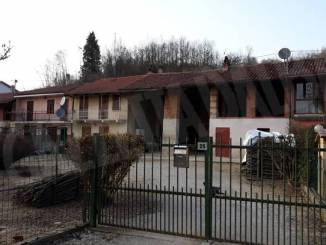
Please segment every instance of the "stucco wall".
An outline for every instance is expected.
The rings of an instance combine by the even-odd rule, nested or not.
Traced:
[[[127,124],[126,122],[122,123],[111,122],[103,123],[76,123],[76,121],[73,125],[73,135],[75,138],[79,138],[82,137],[82,127],[85,126],[91,126],[91,134],[98,133],[99,133],[99,130],[100,126],[108,126],[109,128],[109,133],[112,134],[120,134],[127,133]]]
[[[102,120],[99,119],[99,95],[88,96],[88,119],[83,122],[78,122],[79,118],[79,105],[80,101],[79,97],[74,97],[74,114],[73,118],[74,120],[73,127],[73,131],[74,137],[79,138],[82,136],[82,126],[91,126],[91,134],[98,133],[100,126],[109,126],[109,133],[116,134],[121,133],[127,133],[127,129],[128,123],[127,124],[128,114],[128,100],[126,96],[120,96],[120,110],[112,110],[112,103],[113,101],[112,96],[109,96],[109,101],[107,111],[108,109],[108,119]]]
[[[240,138],[244,139],[245,135],[248,130],[260,128],[270,128],[270,131],[274,131],[286,134],[288,133],[289,119],[285,118],[220,118],[218,119],[210,119],[210,126],[209,133],[212,138],[213,136],[213,142],[216,143],[216,134],[215,136],[216,127],[226,127],[230,128],[230,136],[233,145],[240,145]],[[240,152],[238,149],[232,151],[232,156],[233,160],[237,162],[239,161]],[[215,149],[214,147],[213,152],[214,159],[216,159]]]
[[[113,101],[112,96],[109,96],[108,111],[108,120],[127,120],[128,110],[128,100],[126,96],[121,96],[120,99],[120,110],[112,110],[112,105]],[[99,116],[99,96],[97,95],[95,96],[89,96],[88,99],[88,120],[97,120],[99,119],[98,114]],[[79,119],[79,107],[80,101],[79,97],[75,97],[74,100],[74,119]]]
[[[54,112],[56,112],[60,107],[60,102],[63,96],[42,96],[44,97],[39,97],[21,98],[17,98],[16,101],[16,111],[19,112],[26,111],[27,109],[27,101],[33,101],[34,107],[34,112],[46,112],[47,110],[47,100],[54,99]],[[66,98],[69,100],[68,105],[68,113],[71,113],[72,109],[72,99],[68,97]]]
[[[240,138],[244,138],[247,131],[251,129],[264,128],[270,128],[270,131],[276,131],[284,134],[288,133],[289,119],[285,118],[219,118],[215,119],[210,119],[210,136],[213,137],[215,143],[215,131],[216,127],[226,127],[230,128],[230,135],[233,144],[240,144]]]
[[[284,134],[288,133],[289,122],[289,118],[215,118],[209,120],[209,134],[213,139],[215,143],[215,129],[218,127],[226,127],[230,128],[230,136],[232,140],[232,144],[240,144],[240,138],[244,139],[246,132],[251,129],[264,128],[270,128],[270,132],[276,131]]]

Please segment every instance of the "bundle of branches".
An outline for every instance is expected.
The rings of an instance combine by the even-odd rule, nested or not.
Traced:
[[[94,159],[96,159],[98,168],[97,170],[99,183],[105,193],[106,198],[110,199],[115,192],[117,187],[121,186],[123,180],[128,173],[131,166],[135,161],[137,161],[140,155],[143,151],[144,144],[143,137],[127,134],[120,134],[116,135],[97,136],[97,141],[95,137],[87,137],[76,140],[69,144],[68,149],[69,154],[73,161],[79,164],[79,167],[82,173],[85,187],[89,186],[95,165]]]
[[[290,179],[293,177],[294,167],[294,153],[293,140],[290,138],[285,138],[278,140],[280,141],[275,142],[274,138],[259,138],[247,151],[247,155],[246,174],[248,178],[259,179],[262,177],[265,178],[274,178],[274,179],[286,177]]]
[[[79,198],[81,193],[81,179],[80,172],[75,171],[55,176],[47,177],[37,182],[31,183],[20,188],[16,193],[15,198],[17,202],[39,208],[74,200]]]

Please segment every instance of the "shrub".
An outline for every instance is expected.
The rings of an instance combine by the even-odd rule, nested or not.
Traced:
[[[317,175],[318,157],[318,153],[317,151],[318,147],[318,143],[316,140],[316,134],[313,126],[305,127],[294,125],[293,124],[289,131],[295,135],[297,152],[297,181],[302,183],[306,185],[308,180],[309,187],[317,188]],[[309,170],[309,176],[307,175]]]
[[[115,135],[111,134],[106,136],[98,136],[97,140],[96,142],[95,137],[85,137],[78,140],[73,140],[68,146],[68,153],[73,161],[77,163],[78,167],[81,171],[85,186],[89,186],[91,179],[92,171],[94,168],[94,159],[98,158],[98,176],[99,184],[104,188],[106,196],[110,199],[115,190],[115,189],[121,185],[123,180],[128,173],[131,165],[136,161],[137,161],[140,155],[143,151],[144,142],[142,137],[128,134],[121,134]]]
[[[1,134],[0,137],[0,169],[3,170],[9,168],[12,163],[20,159],[30,155],[34,154],[35,150],[35,148],[32,141],[31,140],[19,135],[13,134]]]

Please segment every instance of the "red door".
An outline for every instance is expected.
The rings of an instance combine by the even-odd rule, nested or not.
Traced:
[[[217,145],[229,145],[230,143],[230,128],[222,127],[216,127],[216,156],[229,157],[230,157],[230,149],[227,147],[220,147]]]

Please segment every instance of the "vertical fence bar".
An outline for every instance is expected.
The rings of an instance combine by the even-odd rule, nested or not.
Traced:
[[[238,232],[240,232],[239,236],[240,238],[240,242],[242,242],[242,168],[241,170],[242,166],[242,149],[243,151],[242,146],[243,148],[242,142],[242,138],[240,138],[240,160],[239,158],[240,166],[240,188],[239,192],[241,193],[239,193],[240,199],[240,214],[239,218],[240,228],[239,226],[240,231]],[[246,224],[245,225],[246,227]]]
[[[220,143],[220,150],[219,167],[219,184],[221,192],[222,192],[222,145],[222,138],[221,136],[219,141]],[[222,198],[220,195],[219,200],[219,204],[220,206],[219,211],[220,218],[219,233],[219,237],[221,240],[222,236]]]
[[[285,143],[283,140],[282,145],[282,162],[283,186],[283,203],[284,201],[283,208],[283,244],[285,244],[286,240],[286,214],[285,216],[286,210],[286,204],[285,206],[286,198],[286,176],[285,159]]]
[[[212,139],[211,136],[208,140],[207,149],[205,157],[205,238],[210,241],[212,234],[212,195],[211,191],[212,181]]]
[[[194,162],[195,160],[194,178],[195,178],[194,183],[195,181],[194,186],[195,184],[194,189],[194,193],[197,194],[198,193],[197,188],[197,149],[195,152],[195,157]],[[196,194],[195,197],[194,196],[195,203],[195,218],[194,222],[195,232],[195,236],[197,236],[197,207],[198,207],[197,203],[198,199]],[[197,144],[197,138],[196,140],[196,146]]]
[[[97,207],[97,189],[98,191],[97,184],[98,184],[97,181],[98,162],[98,158],[99,152],[98,153],[99,139],[99,135],[97,134],[95,134],[92,140],[93,141],[94,161],[94,167],[91,166],[91,167],[90,171],[92,180],[91,183],[91,199],[90,218],[90,223],[91,227],[96,227],[97,223],[97,216],[98,212]]]
[[[264,149],[265,149],[262,141],[261,140],[261,136],[259,133],[259,162],[261,178],[261,216],[261,242],[263,245],[264,237],[264,221],[263,217],[264,217],[263,213],[264,209],[264,201],[263,203],[264,197],[264,153],[263,155]],[[258,229],[258,227],[255,228]]]
[[[272,244],[274,244],[275,236],[275,219],[274,214],[275,216],[275,203],[274,205],[275,197],[275,193],[274,176],[274,164],[275,166],[274,159],[274,138],[272,138],[272,147],[271,145],[272,153],[271,157],[272,167],[272,235]]]
[[[306,141],[307,153],[306,151],[307,157],[307,165],[306,163],[307,169],[307,175],[306,179],[307,191],[307,203],[308,201],[307,210],[307,230],[308,228],[307,235],[307,244],[309,245],[310,243],[310,216],[309,212],[310,194],[309,181],[310,167],[309,160],[310,156],[309,151],[310,150],[309,146],[309,142],[307,138],[306,137]]]
[[[229,145],[228,151],[229,149],[229,226],[230,224],[229,233],[229,239],[232,240],[232,146],[231,148],[232,141],[230,138],[228,143]]]
[[[324,236],[322,224],[323,223],[322,210],[322,189],[323,191],[322,182],[322,169],[321,167],[323,163],[323,159],[321,154],[324,154],[324,143],[321,150],[320,142],[319,142],[317,151],[319,163],[318,166],[319,187],[319,225],[319,229],[320,229],[319,233],[320,239],[319,243],[322,244],[323,242],[323,236]],[[324,138],[323,140],[325,140]]]

